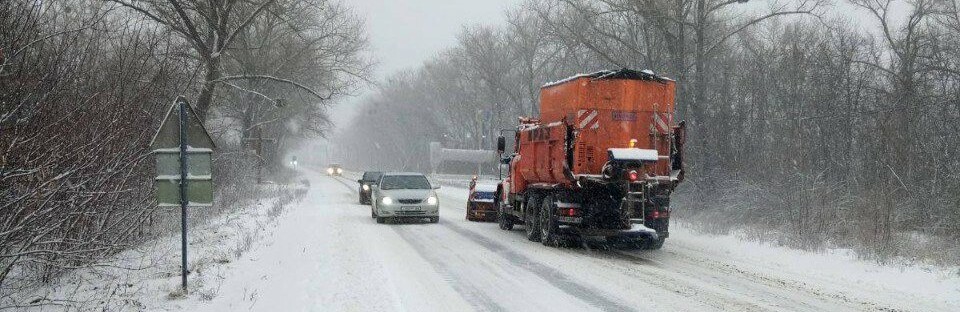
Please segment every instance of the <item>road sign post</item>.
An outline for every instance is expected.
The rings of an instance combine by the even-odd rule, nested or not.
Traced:
[[[188,207],[202,207],[212,205],[213,199],[212,170],[212,155],[214,144],[208,133],[203,127],[202,122],[183,97],[179,97],[169,109],[151,143],[151,147],[157,162],[156,192],[158,203],[161,207],[170,207],[179,206],[181,214],[181,279],[183,291],[187,291],[187,225]]]

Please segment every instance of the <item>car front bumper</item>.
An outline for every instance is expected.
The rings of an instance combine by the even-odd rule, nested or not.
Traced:
[[[438,217],[439,215],[438,205],[384,205],[382,204],[377,207],[377,215],[383,217]]]

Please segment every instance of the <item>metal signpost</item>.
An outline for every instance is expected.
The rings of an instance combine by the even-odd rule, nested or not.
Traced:
[[[157,161],[156,193],[159,207],[172,207],[179,206],[181,211],[181,245],[182,251],[181,264],[182,286],[185,293],[187,289],[187,212],[188,207],[198,207],[211,206],[213,201],[212,164],[213,141],[203,126],[201,121],[183,97],[179,97],[169,109],[151,143],[151,147]]]

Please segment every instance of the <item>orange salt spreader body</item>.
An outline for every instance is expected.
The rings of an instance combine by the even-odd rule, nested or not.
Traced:
[[[514,152],[503,158],[510,164],[509,175],[500,183],[501,228],[511,227],[513,223],[523,223],[528,230],[528,238],[551,242],[562,241],[565,234],[598,235],[612,237],[634,234],[646,238],[647,247],[659,248],[668,234],[669,210],[669,195],[683,178],[682,152],[684,131],[683,123],[674,123],[675,101],[675,81],[646,72],[623,69],[576,76],[545,85],[540,92],[540,119],[521,117],[514,138]],[[501,152],[505,144],[497,144]]]

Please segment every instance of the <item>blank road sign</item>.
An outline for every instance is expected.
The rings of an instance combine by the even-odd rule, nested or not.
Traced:
[[[158,177],[169,176],[180,176],[179,152],[156,152],[157,170]],[[188,174],[192,176],[211,176],[212,172],[211,168],[212,158],[210,153],[202,152],[192,152],[188,154]]]
[[[188,185],[187,192],[190,206],[210,206],[213,201],[213,183],[209,180],[188,180]],[[156,182],[157,189],[156,190],[157,199],[160,206],[180,206],[179,185],[179,180],[162,180],[158,178]]]

